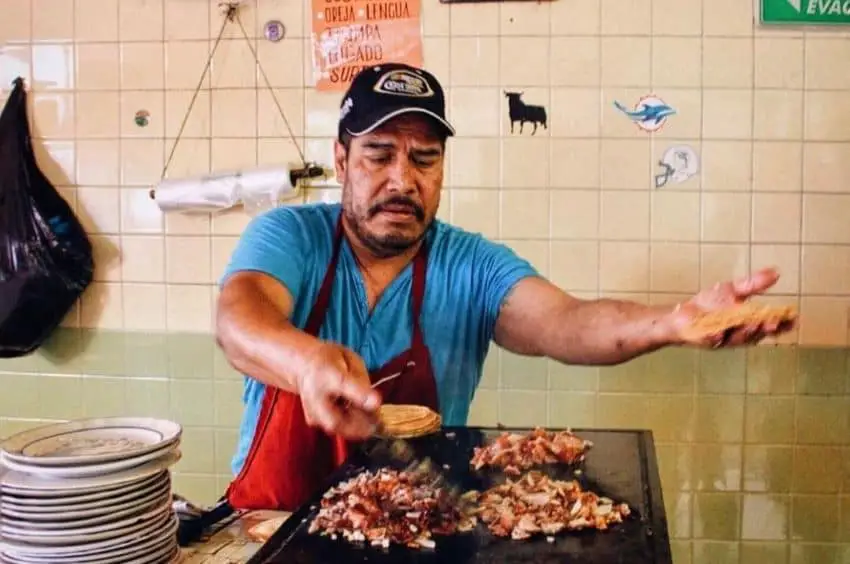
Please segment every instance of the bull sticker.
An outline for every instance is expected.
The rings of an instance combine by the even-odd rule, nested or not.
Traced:
[[[641,98],[637,103],[634,108],[630,110],[623,104],[618,101],[614,100],[614,106],[630,119],[641,129],[648,132],[652,132],[660,130],[666,122],[669,116],[675,115],[676,111],[660,98],[654,95],[649,95]]]
[[[655,186],[658,188],[665,186],[668,182],[681,183],[696,175],[699,171],[700,164],[698,155],[690,146],[682,145],[677,145],[667,149],[658,163],[661,169],[660,173],[655,176]]]
[[[528,105],[522,99],[523,92],[513,92],[505,91],[504,94],[508,101],[508,109],[511,126],[511,133],[514,133],[514,127],[515,123],[519,122],[519,133],[522,134],[525,123],[529,123],[534,126],[530,134],[535,135],[539,124],[545,129],[548,129],[548,122],[547,113],[544,107],[539,105]]]

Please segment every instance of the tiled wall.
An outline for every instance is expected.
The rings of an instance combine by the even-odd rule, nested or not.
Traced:
[[[850,371],[847,354],[850,286],[850,32],[754,30],[751,0],[566,0],[448,5],[422,0],[425,64],[444,81],[458,137],[451,140],[441,218],[511,244],[560,285],[581,296],[618,296],[653,302],[677,299],[704,285],[766,265],[779,265],[784,278],[766,299],[800,304],[802,327],[783,342],[804,345],[718,353],[668,350],[616,368],[570,368],[493,351],[473,412],[471,424],[649,427],[656,433],[677,564],[741,562],[839,562],[850,536]],[[97,246],[97,280],[48,347],[30,358],[0,361],[0,436],[48,420],[127,413],[171,417],[186,425],[185,457],[178,468],[179,491],[208,502],[225,488],[240,413],[241,383],[214,346],[211,331],[216,281],[248,217],[241,211],[210,217],[164,216],[147,194],[160,175],[222,19],[213,0],[0,0],[0,101],[14,76],[23,75],[32,91],[32,113],[39,163],[76,209]],[[169,176],[176,177],[262,164],[298,164],[298,155],[236,25],[228,27],[175,154]],[[278,44],[255,38],[260,61],[308,159],[330,166],[339,95],[310,89],[309,1],[301,0],[248,0],[240,16],[254,39],[269,18],[283,21],[287,36]],[[629,107],[648,92],[660,96],[678,111],[657,134],[643,133],[612,105],[616,99]],[[677,143],[691,145],[703,159],[701,175],[654,189],[658,158]],[[548,128],[511,134],[504,92],[513,90],[548,110]],[[332,178],[318,181],[295,201],[337,200],[339,188]],[[146,128],[133,121],[139,109],[150,113]]]

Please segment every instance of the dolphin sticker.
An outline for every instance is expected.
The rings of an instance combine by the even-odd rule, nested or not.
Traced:
[[[618,101],[614,100],[614,106],[632,120],[640,129],[650,132],[658,131],[666,122],[668,117],[676,114],[676,111],[659,97],[652,95],[643,97],[638,101],[633,110],[630,110],[624,105]]]

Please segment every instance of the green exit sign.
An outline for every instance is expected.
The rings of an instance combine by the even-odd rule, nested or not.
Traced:
[[[845,25],[850,24],[850,0],[761,0],[760,19],[762,23],[769,24],[816,25]]]

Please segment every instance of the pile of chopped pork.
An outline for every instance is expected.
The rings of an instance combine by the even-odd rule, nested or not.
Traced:
[[[385,468],[374,472],[366,471],[328,491],[324,496],[317,516],[310,525],[309,532],[329,536],[335,540],[340,537],[350,542],[365,543],[386,548],[393,544],[399,544],[414,548],[434,548],[435,543],[431,535],[449,535],[474,529],[476,517],[462,514],[457,505],[444,489],[435,487],[419,473],[401,471]]]
[[[542,533],[551,542],[556,534],[564,530],[577,530],[587,528],[605,530],[612,524],[621,522],[631,513],[626,503],[615,503],[611,500],[588,491],[583,491],[577,481],[557,481],[537,471],[531,471],[515,482],[509,479],[506,483],[487,490],[480,494],[473,492],[466,494],[470,499],[474,499],[478,506],[475,512],[493,534],[502,537],[510,536],[513,540],[524,540]]]
[[[584,440],[567,430],[557,432],[536,428],[532,432],[520,434],[505,432],[488,445],[475,448],[470,464],[476,470],[489,466],[503,468],[505,473],[509,475],[518,476],[522,470],[527,470],[535,466],[558,463],[571,464],[582,461],[588,449],[593,446],[590,441]]]

